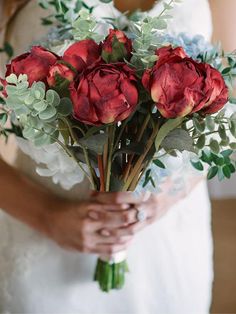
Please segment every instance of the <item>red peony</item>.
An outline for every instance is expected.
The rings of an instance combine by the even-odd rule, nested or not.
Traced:
[[[104,59],[108,62],[113,62],[122,61],[125,59],[130,60],[131,56],[132,56],[131,51],[132,53],[132,41],[127,37],[123,31],[118,30],[110,29],[109,34],[106,38],[102,44],[102,55]]]
[[[27,74],[30,85],[36,81],[42,81],[46,83],[46,79],[49,72],[49,68],[56,63],[59,57],[53,53],[39,46],[33,46],[30,52],[21,55],[12,60],[10,64],[7,65],[6,77],[13,73],[17,75],[23,74]]]
[[[187,56],[182,48],[163,47],[156,52],[159,58],[153,68],[146,71],[143,76],[142,80],[144,87],[150,91],[152,98],[163,117],[170,118],[182,117],[195,112],[200,112],[204,114],[214,113],[220,110],[226,103],[228,99],[228,90],[224,80],[220,72],[215,69],[208,64],[197,62]]]
[[[61,63],[56,63],[56,64],[50,67],[49,73],[47,79],[48,84],[50,87],[54,87],[59,83],[64,80],[67,80],[68,82],[72,82],[76,74],[75,72],[66,65]]]
[[[94,125],[108,124],[126,119],[136,108],[138,101],[138,93],[136,85],[136,78],[132,69],[124,63],[108,64],[97,63],[95,64],[84,72],[78,84],[72,83],[70,88],[72,101],[74,108],[74,117],[84,123]]]
[[[101,50],[100,47],[94,40],[90,39],[86,39],[79,42],[77,42],[71,45],[65,52],[63,56],[63,60],[67,62],[73,66],[73,67],[79,71],[82,71],[85,67],[90,65],[99,59],[101,54]]]

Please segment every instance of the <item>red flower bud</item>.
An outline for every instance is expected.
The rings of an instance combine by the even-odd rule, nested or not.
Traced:
[[[76,74],[75,72],[66,65],[61,63],[56,63],[56,64],[50,67],[49,73],[47,79],[48,85],[51,87],[55,87],[56,85],[61,83],[61,81],[66,80],[69,82],[72,82]]]
[[[110,29],[109,34],[106,38],[102,44],[102,55],[103,59],[107,62],[113,62],[122,61],[125,59],[129,61],[132,55],[131,53],[132,51],[132,41],[127,37],[123,31],[118,30]]]

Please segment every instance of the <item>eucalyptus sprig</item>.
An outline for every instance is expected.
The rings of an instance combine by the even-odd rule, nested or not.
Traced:
[[[43,82],[36,82],[30,87],[27,79],[27,75],[19,75],[19,78],[14,74],[12,74],[6,78],[8,85],[6,89],[8,96],[6,99],[6,108],[14,111],[14,115],[22,129],[23,136],[27,139],[31,140],[37,146],[49,144],[56,142],[59,136],[57,124],[58,117],[63,116],[61,117],[68,116],[72,110],[72,105],[69,98],[60,98],[57,92],[51,89],[47,90]]]
[[[157,59],[157,58],[154,52],[159,47],[161,47],[162,41],[162,34],[167,28],[167,21],[173,17],[168,12],[173,9],[173,5],[181,2],[183,0],[170,0],[163,3],[163,9],[159,15],[154,17],[149,16],[144,13],[139,13],[139,19],[130,22],[129,28],[132,33],[134,37],[133,46],[135,51],[133,54],[132,63],[138,68],[141,60],[141,64],[145,67],[150,67]]]
[[[194,113],[193,123],[188,130],[190,135],[194,140],[194,144],[195,150],[199,157],[192,160],[192,165],[198,170],[203,171],[206,167],[203,165],[207,164],[208,168],[208,179],[213,179],[217,174],[220,180],[231,177],[231,174],[235,172],[235,162],[233,152],[236,147],[236,114],[232,113],[230,116],[226,116],[225,110],[221,110],[218,114],[204,117]]]

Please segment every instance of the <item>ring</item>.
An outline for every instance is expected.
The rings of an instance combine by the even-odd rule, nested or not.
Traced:
[[[135,207],[136,211],[137,209],[137,213],[136,215],[137,221],[142,222],[144,222],[147,218],[147,214],[145,210],[141,209],[139,209]]]

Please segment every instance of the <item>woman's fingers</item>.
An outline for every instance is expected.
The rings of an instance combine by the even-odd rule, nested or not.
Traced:
[[[143,222],[137,222],[133,224],[126,227],[121,228],[113,230],[112,231],[112,235],[115,237],[132,236],[133,236],[144,228],[152,223],[152,220],[150,219],[148,219]]]

